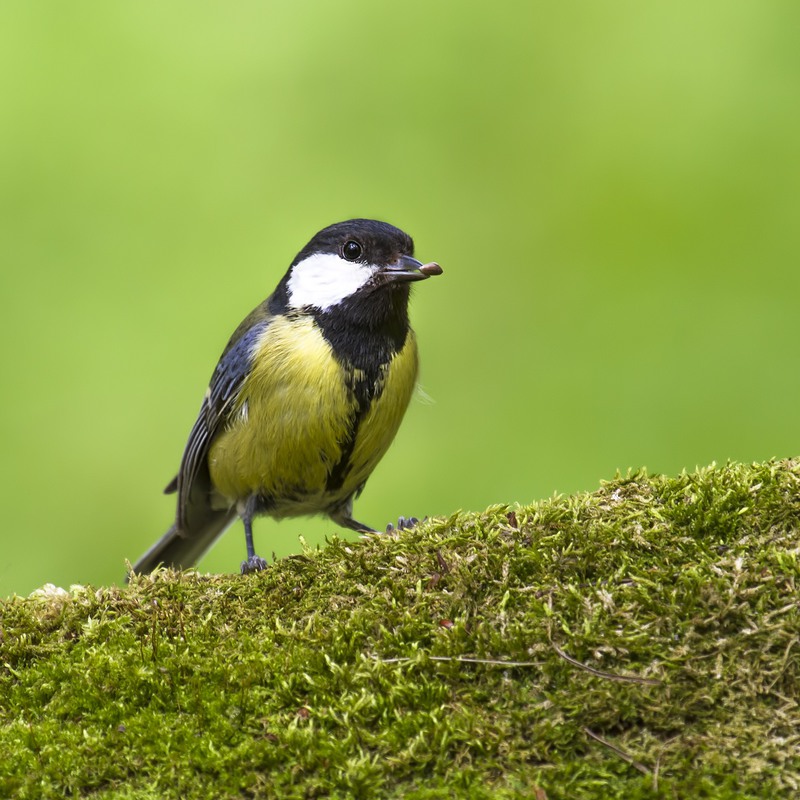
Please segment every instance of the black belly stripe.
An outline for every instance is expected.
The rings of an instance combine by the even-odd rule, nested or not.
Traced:
[[[383,386],[384,375],[389,363],[378,365],[377,378],[372,382],[365,376],[359,379],[350,370],[350,389],[357,401],[357,409],[350,421],[348,437],[340,442],[342,449],[340,459],[330,470],[326,483],[326,491],[331,492],[339,490],[344,483],[352,467],[351,459],[360,426],[371,406],[373,401],[380,396]]]
[[[315,321],[348,377],[349,388],[356,402],[356,410],[350,423],[348,435],[340,442],[342,450],[340,459],[330,470],[326,483],[326,491],[333,492],[341,489],[352,467],[352,456],[359,428],[375,399],[380,396],[388,367],[395,356],[405,345],[409,329],[407,310],[408,288],[406,284],[399,284],[394,290],[378,292],[360,300],[355,296],[342,302],[333,311],[315,312]]]
[[[343,485],[352,467],[351,459],[355,444],[358,429],[360,421],[360,415],[354,422],[351,429],[352,433],[343,444],[340,460],[335,464],[329,473],[326,482],[325,488],[326,492],[334,492],[339,490]]]

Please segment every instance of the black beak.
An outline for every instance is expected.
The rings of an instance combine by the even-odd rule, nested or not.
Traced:
[[[403,255],[393,263],[384,267],[381,271],[386,278],[391,281],[413,281],[426,279],[434,275],[442,274],[443,270],[437,263],[431,262],[424,264],[411,256]]]

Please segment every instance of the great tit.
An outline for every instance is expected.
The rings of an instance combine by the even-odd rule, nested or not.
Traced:
[[[360,531],[373,530],[352,517],[353,502],[395,436],[415,388],[418,374],[418,346],[407,315],[411,283],[443,273],[438,264],[416,261],[412,238],[394,226],[374,220],[354,219],[324,228],[298,253],[273,293],[238,326],[221,355],[188,439],[177,476],[164,491],[177,494],[176,522],[133,566],[134,573],[147,573],[160,564],[183,569],[194,564],[238,515],[244,524],[247,558],[240,566],[243,573],[265,569],[266,561],[255,554],[251,524],[257,514],[278,518],[324,513],[342,527]]]

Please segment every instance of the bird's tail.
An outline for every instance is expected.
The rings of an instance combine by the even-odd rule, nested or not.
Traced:
[[[132,572],[138,574],[148,573],[160,565],[177,569],[188,568],[195,564],[209,548],[216,539],[231,523],[236,516],[236,509],[216,510],[208,509],[200,524],[193,524],[190,531],[181,531],[175,523],[133,566]]]

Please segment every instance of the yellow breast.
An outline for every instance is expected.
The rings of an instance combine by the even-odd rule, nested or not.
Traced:
[[[216,438],[209,451],[209,470],[215,490],[231,504],[255,493],[275,500],[275,516],[313,513],[349,496],[365,481],[394,438],[415,386],[418,367],[416,341],[410,332],[403,349],[382,369],[380,392],[360,420],[344,484],[332,495],[325,489],[329,473],[340,461],[358,415],[358,404],[348,384],[346,374],[337,361],[330,346],[310,317],[278,317],[272,322],[254,348],[251,372],[244,382],[226,428]]]
[[[381,394],[374,400],[359,426],[351,458],[351,474],[347,477],[348,495],[364,482],[388,449],[400,425],[416,386],[419,365],[417,345],[413,331],[409,331],[404,347],[386,366],[383,373]]]

